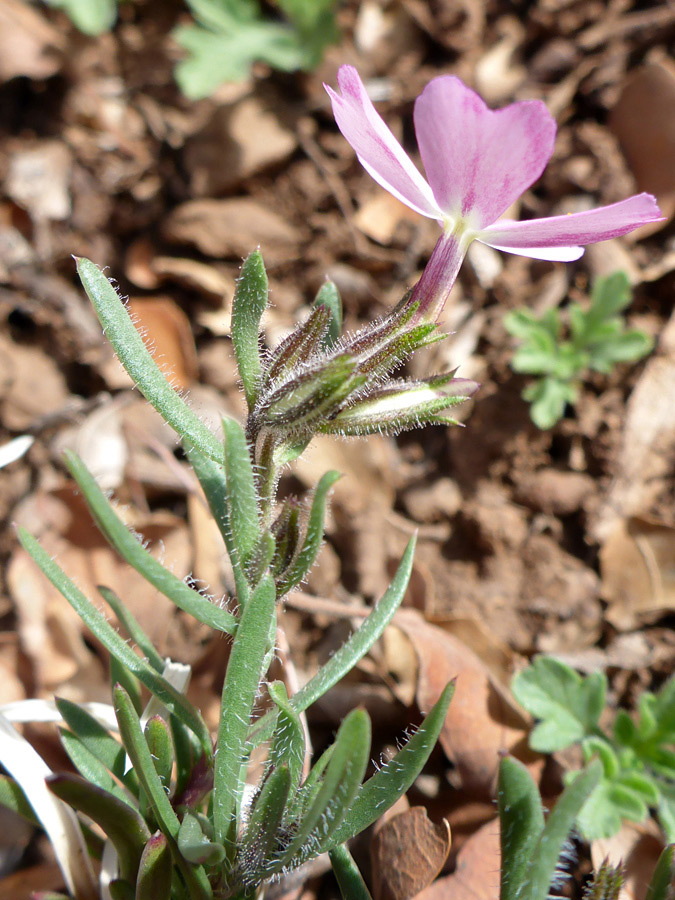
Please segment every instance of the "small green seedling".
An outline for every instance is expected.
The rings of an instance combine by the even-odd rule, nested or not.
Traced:
[[[585,762],[596,756],[602,764],[602,778],[581,809],[576,822],[579,830],[587,840],[611,836],[618,831],[624,819],[640,822],[654,809],[669,843],[675,841],[675,676],[666,682],[657,694],[646,692],[641,696],[635,721],[623,708],[616,712],[611,728],[606,729],[599,724],[606,704],[607,679],[603,673],[597,672],[583,677],[565,664],[553,658],[541,656],[514,677],[512,687],[515,697],[538,721],[530,736],[530,747],[548,754],[579,743]],[[579,776],[579,772],[570,772],[567,781],[572,782]]]
[[[542,430],[550,429],[562,418],[566,405],[577,403],[581,383],[589,369],[608,375],[617,363],[637,361],[649,353],[653,345],[652,339],[642,331],[627,329],[624,317],[618,314],[631,303],[630,283],[626,273],[619,271],[609,276],[597,279],[593,287],[590,307],[586,310],[576,302],[568,307],[568,338],[563,340],[563,324],[559,309],[551,309],[538,317],[528,309],[518,309],[507,314],[504,321],[507,331],[522,342],[514,354],[511,365],[515,372],[539,376],[524,389],[522,397],[531,404],[530,414],[533,422]]]

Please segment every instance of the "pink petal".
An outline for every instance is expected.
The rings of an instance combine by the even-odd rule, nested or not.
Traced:
[[[541,174],[553,152],[556,128],[554,121],[541,101],[523,101],[496,111],[490,110],[479,96],[454,76],[441,76],[431,81],[415,102],[414,119],[417,138],[426,173],[438,205],[451,217],[472,215],[469,223],[478,230],[495,221]]]
[[[660,220],[662,215],[654,197],[646,192],[611,205],[583,212],[547,218],[518,221],[503,220],[486,227],[479,236],[480,240],[496,248],[526,255],[534,255],[534,249],[555,248],[568,251],[575,245],[582,245],[599,242],[626,234],[645,224]],[[569,259],[568,256],[548,256],[541,258]]]
[[[425,216],[436,219],[442,218],[442,214],[434,200],[432,190],[375,109],[355,68],[344,64],[339,70],[337,78],[341,94],[324,85],[331,99],[335,119],[341,132],[354,149],[362,165],[379,184],[412,209]]]

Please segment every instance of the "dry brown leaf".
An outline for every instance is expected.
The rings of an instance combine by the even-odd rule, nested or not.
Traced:
[[[206,255],[217,258],[246,256],[260,244],[266,263],[286,258],[292,255],[299,239],[297,231],[286,219],[268,207],[250,198],[235,198],[226,200],[206,199],[189,201],[177,207],[164,221],[162,230],[166,240],[175,243],[192,245]]]
[[[629,400],[625,417],[621,447],[615,470],[616,476],[604,503],[591,527],[594,539],[604,542],[621,520],[632,516],[647,517],[660,495],[669,492],[672,482],[672,462],[675,451],[675,404],[673,400],[673,386],[675,382],[675,355],[653,357],[647,364]]]
[[[641,826],[624,823],[618,833],[610,838],[593,841],[591,845],[591,856],[594,868],[598,870],[604,861],[608,860],[614,866],[623,865],[625,880],[619,895],[619,900],[645,900],[648,885],[663,847],[662,838]]]
[[[499,821],[495,818],[481,827],[464,845],[458,855],[455,872],[436,881],[417,896],[416,900],[498,900],[500,889],[500,876],[501,854]]]
[[[28,142],[17,147],[10,157],[8,174],[5,183],[5,191],[17,204],[28,212],[34,220],[66,220],[71,212],[70,184],[72,164],[72,154],[67,145],[59,140],[45,140],[38,142]]]
[[[159,367],[177,389],[182,390],[187,388],[197,379],[198,373],[197,356],[189,320],[183,311],[170,297],[156,296],[147,298],[130,298],[128,308],[136,326]]]
[[[70,395],[63,375],[57,364],[38,347],[19,345],[0,334],[0,358],[3,362],[3,370],[0,379],[0,416],[5,427],[17,431],[22,431],[34,424],[42,417],[61,409],[68,402]]]
[[[665,613],[675,610],[675,528],[637,518],[633,518],[617,525],[600,550],[600,558],[604,597],[610,603],[606,615],[607,620],[618,629],[624,631],[657,619]]]
[[[624,85],[621,95],[610,116],[609,127],[618,138],[635,176],[639,189],[655,194],[663,214],[669,221],[675,213],[675,170],[672,163],[675,153],[675,65],[670,59],[662,62],[648,64],[629,74]],[[642,236],[659,230],[667,223],[659,222],[639,229]]]
[[[410,900],[431,883],[441,870],[448,856],[451,840],[450,829],[446,820],[438,825],[431,822],[424,807],[419,806],[400,813],[387,821],[372,839],[370,848],[373,873],[374,900]]]
[[[45,19],[41,12],[19,0],[4,0],[0,5],[0,80],[6,81],[21,75],[37,79],[48,78],[56,73],[61,67],[61,51],[65,43],[63,35]]]
[[[412,642],[418,657],[419,671],[416,700],[423,711],[429,711],[449,681],[456,678],[455,692],[439,740],[447,756],[455,765],[463,787],[474,792],[479,797],[493,795],[500,755],[506,751],[530,763],[537,757],[527,749],[526,738],[529,728],[528,720],[511,699],[506,689],[499,684],[479,657],[456,637],[427,622],[415,610],[403,609],[397,613],[396,624]]]

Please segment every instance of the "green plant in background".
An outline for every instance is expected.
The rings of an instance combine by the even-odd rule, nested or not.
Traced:
[[[558,309],[552,309],[539,316],[526,309],[519,309],[506,314],[504,322],[507,331],[522,342],[514,354],[511,365],[515,372],[540,376],[523,390],[522,397],[531,404],[530,413],[533,422],[542,430],[550,429],[562,418],[566,404],[574,404],[578,399],[580,385],[589,369],[608,375],[617,363],[637,361],[650,352],[654,341],[640,330],[627,330],[624,318],[619,313],[631,303],[630,283],[626,274],[619,271],[609,276],[597,279],[593,286],[590,305],[586,311],[578,302],[568,307],[569,338],[563,339],[563,323]]]
[[[191,100],[209,96],[222,83],[244,80],[248,76],[253,63],[260,61],[282,71],[308,70],[318,65],[326,47],[340,39],[334,15],[338,0],[274,0],[282,19],[273,20],[263,14],[257,0],[186,0],[196,23],[177,28],[173,36],[188,55],[176,67],[176,79],[182,92]]]
[[[539,657],[513,679],[512,689],[517,701],[539,721],[530,736],[530,746],[539,752],[552,753],[578,743],[585,761],[597,756],[602,764],[602,778],[579,812],[576,826],[587,840],[611,836],[619,830],[623,819],[640,822],[654,809],[668,841],[675,842],[675,676],[666,682],[658,693],[645,692],[641,695],[636,721],[623,708],[617,711],[610,726],[601,725],[606,702],[607,678],[601,671],[582,677],[567,665],[551,657]],[[570,772],[567,779],[574,783],[580,773]]]
[[[339,0],[271,0],[278,13],[275,19],[263,13],[258,0],[185,0],[195,22],[175,28],[173,36],[187,56],[177,64],[175,71],[176,82],[188,99],[200,99],[208,96],[222,84],[240,81],[249,76],[253,63],[262,62],[282,71],[310,70],[319,64],[327,46],[338,41],[340,34],[334,17]],[[49,5],[63,9],[79,30],[90,36],[97,36],[111,29],[117,17],[118,0],[45,0]]]

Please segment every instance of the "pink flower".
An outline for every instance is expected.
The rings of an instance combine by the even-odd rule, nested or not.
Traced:
[[[420,303],[419,317],[437,319],[470,243],[475,239],[503,251],[545,260],[572,261],[583,255],[583,245],[620,236],[661,217],[655,198],[646,192],[605,207],[567,215],[521,221],[500,218],[513,202],[540,177],[553,152],[557,125],[541,100],[522,101],[493,112],[480,97],[452,75],[434,78],[415,101],[414,122],[419,148],[428,179],[424,179],[373,106],[355,68],[345,65],[338,71],[339,94],[326,85],[339,129],[354,149],[362,165],[376,181],[413,210],[438,221],[444,230],[412,298]]]

